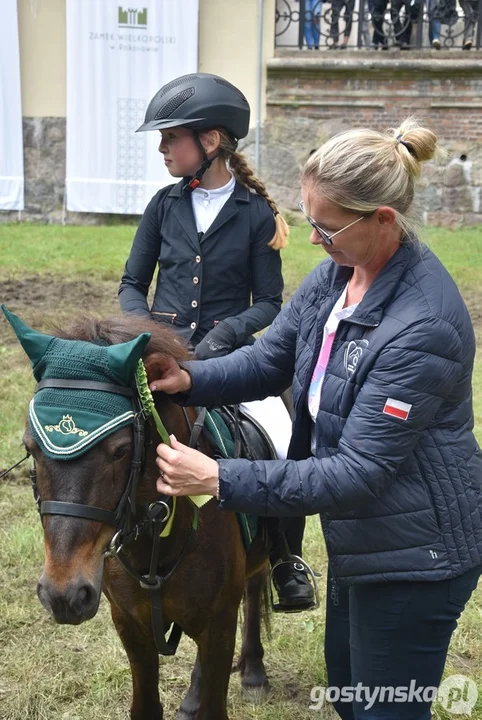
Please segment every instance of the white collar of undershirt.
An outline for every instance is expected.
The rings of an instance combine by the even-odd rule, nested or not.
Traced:
[[[235,180],[234,175],[231,174],[230,181],[229,179],[228,183],[221,187],[213,189],[207,189],[199,187],[193,190],[193,195],[201,197],[204,199],[212,200],[223,196],[227,194],[231,194],[234,189],[236,181]]]

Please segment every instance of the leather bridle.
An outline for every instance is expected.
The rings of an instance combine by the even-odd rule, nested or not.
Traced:
[[[31,474],[32,488],[42,522],[45,515],[64,515],[96,521],[113,526],[116,530],[116,534],[128,532],[132,516],[135,512],[135,498],[139,479],[143,465],[145,438],[145,418],[136,389],[109,383],[76,380],[48,379],[38,383],[35,388],[34,393],[46,388],[84,390],[93,390],[126,396],[131,398],[135,414],[133,427],[134,439],[133,457],[131,463],[128,481],[115,511],[71,502],[49,501],[41,501],[37,488],[35,464]]]
[[[127,572],[139,583],[140,587],[149,591],[151,604],[151,619],[155,641],[159,653],[163,655],[175,655],[183,630],[174,622],[168,639],[165,636],[171,625],[165,626],[162,604],[162,592],[164,584],[171,577],[186,555],[191,545],[198,527],[199,509],[193,503],[193,516],[189,536],[174,566],[162,576],[159,572],[161,544],[160,536],[171,515],[173,507],[173,497],[163,496],[145,509],[142,519],[136,525],[132,525],[136,512],[136,494],[144,463],[146,439],[145,424],[147,418],[136,389],[109,383],[77,380],[49,379],[38,382],[35,392],[45,388],[84,390],[92,390],[123,395],[131,398],[135,415],[133,425],[134,445],[128,480],[115,511],[72,502],[50,501],[42,501],[38,490],[35,463],[30,475],[34,497],[42,523],[45,515],[60,515],[85,519],[103,523],[115,528],[115,532],[102,557],[117,557]],[[142,574],[132,565],[122,549],[145,533],[149,533],[152,538],[152,548],[148,574]],[[21,462],[29,457],[29,453]]]

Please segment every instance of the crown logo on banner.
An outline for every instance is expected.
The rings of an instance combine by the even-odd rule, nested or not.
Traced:
[[[142,8],[142,10],[131,8],[125,9],[121,6],[118,6],[118,26],[124,28],[147,29],[147,8]]]

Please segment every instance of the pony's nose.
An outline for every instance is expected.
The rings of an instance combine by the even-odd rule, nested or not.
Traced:
[[[80,578],[60,590],[43,574],[38,583],[37,592],[40,602],[50,612],[57,623],[64,624],[79,624],[91,618],[96,614],[100,599],[100,595],[92,583]]]

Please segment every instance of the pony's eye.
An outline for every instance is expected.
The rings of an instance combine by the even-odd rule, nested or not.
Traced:
[[[24,438],[22,441],[23,449],[24,447],[25,452],[33,456],[35,452],[38,448],[37,444],[31,439],[28,440]]]
[[[119,460],[125,457],[129,450],[129,446],[121,446],[114,452],[113,457],[114,460]]]

